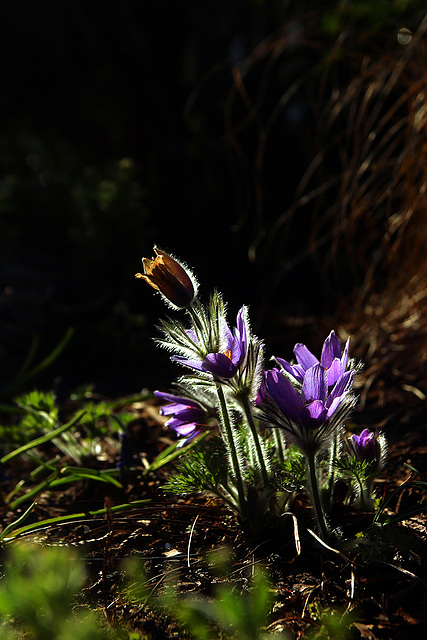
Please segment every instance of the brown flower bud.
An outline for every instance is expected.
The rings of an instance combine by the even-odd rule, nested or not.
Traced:
[[[156,256],[150,260],[146,258],[142,259],[145,274],[137,273],[136,277],[145,280],[152,287],[158,291],[170,302],[176,307],[181,308],[188,306],[194,298],[195,294],[195,286],[193,279],[181,265],[173,258],[169,255],[159,250],[155,247],[154,249]]]

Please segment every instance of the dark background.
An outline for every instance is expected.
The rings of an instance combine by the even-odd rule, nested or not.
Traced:
[[[329,244],[315,245],[312,235],[313,207],[305,207],[278,226],[276,221],[291,207],[302,176],[319,151],[318,118],[332,92],[347,84],[365,51],[385,52],[396,47],[396,33],[399,26],[418,27],[422,2],[409,2],[404,10],[397,2],[322,3],[321,11],[315,2],[196,0],[123,0],[96,2],[90,0],[22,2],[18,0],[3,8],[1,24],[0,168],[0,320],[1,392],[4,400],[24,387],[61,385],[65,391],[92,382],[100,393],[116,395],[167,385],[175,372],[166,355],[156,351],[149,337],[156,335],[155,324],[166,312],[162,303],[145,284],[133,278],[143,256],[151,258],[153,243],[186,261],[198,275],[204,300],[215,286],[223,292],[230,308],[230,322],[243,302],[249,304],[257,334],[266,337],[269,350],[288,356],[296,335],[281,330],[281,317],[320,317],[333,314],[343,296],[356,289],[364,277],[370,255],[350,260],[338,251],[336,264],[326,272],[322,263]],[[75,328],[73,338],[53,364],[31,377],[25,375],[58,345],[69,327]],[[333,155],[324,162],[322,176],[339,171],[339,159]]]

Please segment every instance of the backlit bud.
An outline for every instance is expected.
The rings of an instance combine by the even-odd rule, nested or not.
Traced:
[[[152,287],[158,291],[174,306],[178,308],[187,307],[193,300],[195,296],[197,287],[195,279],[189,270],[184,268],[178,261],[155,247],[154,251],[156,255],[153,259],[142,258],[144,274],[137,273],[136,277],[144,280]]]

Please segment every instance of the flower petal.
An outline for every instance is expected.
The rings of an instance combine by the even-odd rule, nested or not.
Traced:
[[[320,362],[325,369],[329,368],[335,358],[341,359],[341,342],[332,329],[329,335],[324,342],[323,346],[322,351]]]
[[[327,397],[328,387],[326,370],[318,363],[306,370],[302,387],[302,398],[304,403],[319,400],[323,402],[325,401]]]
[[[294,353],[296,357],[298,362],[302,367],[305,371],[314,365],[319,363],[319,361],[309,350],[304,344],[299,343],[294,346]]]
[[[291,375],[297,380],[302,383],[304,376],[304,372],[299,365],[292,365],[288,362],[282,358],[276,357],[275,359],[281,368],[285,371]]]
[[[240,337],[240,335],[237,329],[234,329],[234,337],[231,345],[230,352],[230,359],[233,364],[237,367],[240,363],[244,356],[244,352],[242,346],[243,346]]]
[[[187,436],[197,429],[200,430],[199,426],[194,423],[183,423],[179,421],[174,421],[176,420],[172,419],[166,423],[166,426],[174,431],[181,436]]]
[[[343,373],[346,369],[348,360],[349,349],[350,337],[349,337],[346,342],[341,358],[341,363]]]
[[[230,350],[232,346],[233,340],[233,334],[228,325],[226,321],[224,320],[222,325],[223,333],[225,340],[224,350]]]
[[[171,394],[159,391],[154,391],[154,395],[159,398],[166,401],[173,403],[181,404],[187,406],[198,408],[200,408],[200,406],[196,401],[183,397],[178,396]]]
[[[268,370],[265,375],[265,391],[268,397],[273,400],[282,411],[293,420],[299,420],[300,416],[300,412],[303,406],[303,402],[299,394],[285,375],[276,370]]]
[[[242,306],[237,315],[237,330],[239,334],[239,339],[241,346],[241,351],[243,356],[245,356],[247,351],[248,338],[249,330],[247,318],[246,310],[245,306]]]
[[[326,419],[327,410],[321,400],[315,400],[309,403],[304,407],[301,418],[310,426],[315,426],[322,422]]]
[[[186,409],[188,409],[189,408],[184,405],[175,403],[173,404],[166,405],[160,408],[160,414],[164,416],[170,415],[174,415]]]
[[[335,399],[340,397],[346,394],[351,388],[353,382],[354,376],[354,371],[350,370],[342,374],[336,383],[331,392],[325,403],[326,407],[330,407]]]
[[[194,360],[187,358],[184,356],[181,356],[175,355],[171,357],[171,360],[178,362],[190,368],[197,369],[195,370],[203,371],[203,364],[202,362],[198,360]]]
[[[345,371],[342,367],[341,359],[335,358],[327,369],[328,383],[329,388],[334,385],[341,375]]]
[[[221,353],[212,353],[207,356],[202,364],[202,370],[211,373],[217,377],[226,378],[232,378],[236,372],[237,368],[235,363],[225,354]]]

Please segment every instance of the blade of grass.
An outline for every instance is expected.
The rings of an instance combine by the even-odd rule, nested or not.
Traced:
[[[98,481],[113,485],[120,489],[123,488],[122,484],[111,475],[99,471],[88,469],[82,469],[70,467],[65,467],[60,470],[58,468],[47,478],[35,487],[9,504],[9,509],[14,510],[22,504],[33,498],[43,491],[55,488],[62,485],[81,481],[79,480],[85,479]],[[71,475],[65,475],[68,471],[72,471]],[[117,474],[119,470],[112,470]],[[8,497],[14,495],[10,493]],[[58,478],[58,475],[63,476]]]
[[[61,340],[57,345],[39,364],[35,366],[29,371],[24,373],[19,377],[17,376],[13,384],[21,384],[24,382],[26,382],[35,376],[48,367],[51,363],[55,361],[65,348],[70,341],[74,334],[74,328],[69,327]]]
[[[19,384],[20,381],[25,378],[25,374],[32,364],[34,360],[36,354],[40,343],[40,336],[36,333],[32,333],[31,343],[27,355],[21,367],[15,376],[14,385]]]
[[[0,541],[3,541],[7,536],[13,529],[23,523],[31,513],[35,507],[37,503],[32,503],[32,505],[15,521],[11,523],[5,528],[3,530],[0,534]]]
[[[0,460],[1,465],[8,462],[28,450],[36,447],[48,442],[70,428],[79,421],[86,412],[85,410],[81,410],[68,422],[47,434],[33,440],[4,456]]]
[[[144,470],[143,474],[145,475],[160,468],[164,465],[167,464],[176,458],[179,457],[191,449],[196,443],[204,439],[208,434],[208,432],[204,432],[196,441],[192,441],[189,445],[185,446],[180,446],[180,442],[174,443],[168,447],[156,457],[154,461]]]
[[[414,486],[426,488],[426,483],[418,481],[410,481],[403,483],[393,491],[379,507],[376,513],[372,523],[374,525],[378,523],[381,515],[387,506],[393,499],[397,495],[402,491],[411,487],[416,487]]]
[[[32,499],[50,486],[52,482],[56,479],[59,473],[59,469],[56,469],[50,476],[34,487],[22,496],[16,499],[8,505],[11,510],[15,510],[19,506],[25,502]]]
[[[111,507],[107,509],[105,508],[97,510],[67,515],[69,516],[60,516],[44,520],[37,523],[33,523],[15,530],[11,536],[7,537],[4,535],[7,529],[8,534],[11,526],[21,522],[23,518],[23,516],[14,523],[5,529],[0,535],[0,539],[6,542],[17,538],[29,532],[36,531],[55,524],[59,525],[75,521],[87,520],[99,516],[103,516],[109,513],[115,513],[133,509],[151,502],[151,499],[144,499]],[[35,502],[30,508],[31,510],[35,507]]]

